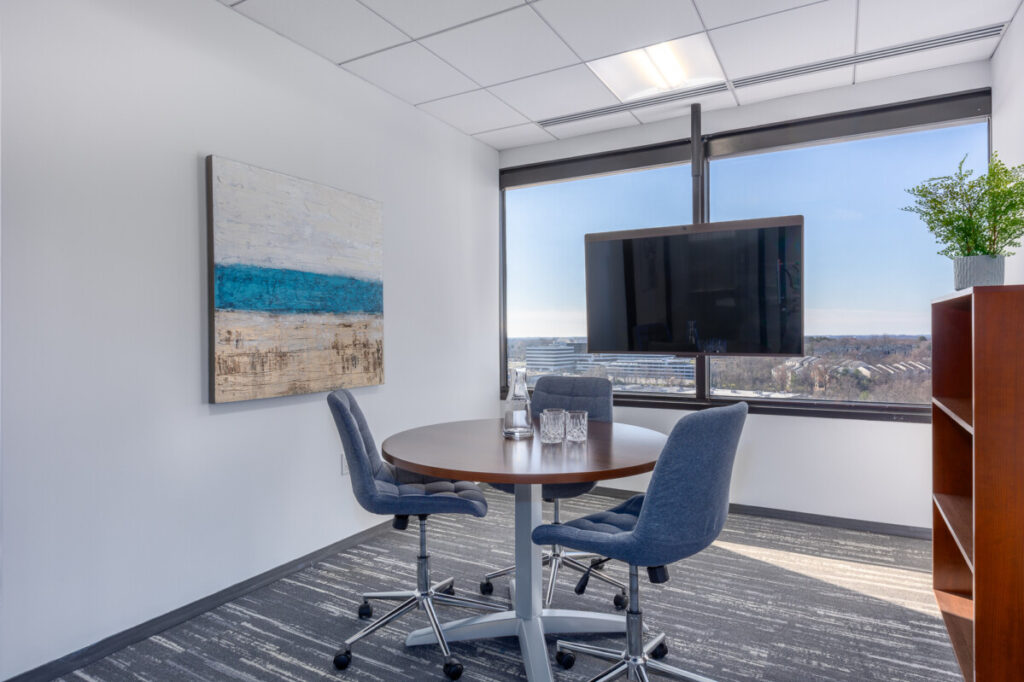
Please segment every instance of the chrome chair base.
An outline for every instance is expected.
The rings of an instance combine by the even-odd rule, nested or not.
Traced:
[[[353,644],[415,609],[424,610],[444,658],[443,672],[452,681],[462,676],[463,666],[452,655],[435,610],[435,604],[489,611],[503,612],[511,608],[510,603],[490,602],[454,595],[454,578],[450,577],[438,583],[429,584],[429,556],[426,551],[425,517],[420,517],[420,553],[417,559],[417,589],[411,590],[365,593],[358,612],[360,618],[371,618],[373,610],[369,600],[400,601],[399,605],[345,640],[342,647],[333,658],[336,669],[343,670],[352,662],[351,648]]]
[[[648,671],[686,682],[715,682],[709,678],[671,666],[658,659],[666,653],[668,648],[664,646],[665,636],[663,632],[644,645],[641,656],[630,656],[626,650],[617,650],[578,643],[567,642],[559,640],[556,645],[556,660],[565,668],[571,667],[577,653],[615,662],[613,665],[591,679],[590,682],[607,682],[624,677],[628,680],[639,680],[645,682],[649,680]],[[659,646],[663,647],[661,651],[657,651]]]
[[[626,649],[612,649],[574,642],[558,640],[556,644],[556,661],[564,668],[570,668],[575,664],[575,654],[582,654],[613,662],[611,666],[592,678],[589,682],[607,682],[624,677],[631,681],[649,682],[648,671],[667,677],[688,682],[715,682],[707,677],[671,666],[661,661],[668,651],[664,633],[659,634],[646,643],[642,642],[644,626],[639,606],[637,566],[630,566],[630,608],[626,616]]]

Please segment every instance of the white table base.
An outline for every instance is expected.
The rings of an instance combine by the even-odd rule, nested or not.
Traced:
[[[518,636],[528,680],[532,682],[549,682],[552,678],[544,634],[625,633],[625,616],[575,610],[542,609],[543,579],[541,561],[541,548],[533,543],[531,538],[532,530],[542,522],[540,485],[515,484],[515,571],[514,610],[460,619],[443,624],[442,629],[449,642],[512,636]],[[423,628],[408,634],[406,646],[432,644],[437,641],[431,628]]]

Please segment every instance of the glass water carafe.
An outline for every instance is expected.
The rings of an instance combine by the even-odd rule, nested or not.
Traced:
[[[531,438],[533,434],[533,428],[529,393],[527,389],[526,370],[518,367],[514,372],[505,402],[504,413],[503,433],[506,438],[517,439]]]

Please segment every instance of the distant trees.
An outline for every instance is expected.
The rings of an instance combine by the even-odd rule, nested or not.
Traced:
[[[931,340],[925,336],[878,336],[812,336],[805,339],[805,357],[793,358],[761,357],[725,357],[712,359],[711,389],[757,395],[823,400],[924,404],[930,401],[932,381],[931,368]],[[640,390],[655,390],[660,386],[676,392],[693,388],[693,380],[680,378],[616,377],[612,380],[624,389],[634,385]],[[533,339],[509,339],[509,362],[521,365],[525,360],[525,346],[549,343],[572,343],[574,339]],[[608,373],[598,365],[587,371],[595,375]]]

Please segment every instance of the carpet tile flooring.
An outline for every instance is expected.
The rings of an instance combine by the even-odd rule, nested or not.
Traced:
[[[669,652],[666,662],[723,682],[769,681],[784,682],[820,681],[955,682],[961,678],[930,587],[930,542],[742,515],[731,515],[718,541],[706,551],[669,567],[671,581],[658,586],[641,579],[641,605],[652,632],[668,632]],[[407,631],[428,625],[424,614],[414,611],[354,646],[355,662],[343,673],[333,669],[332,658],[341,641],[362,626],[356,616],[361,592],[407,589],[414,585],[418,539],[415,522],[405,531],[392,530],[61,678],[65,682],[236,680],[241,682],[347,680],[362,682],[444,680],[437,646],[404,647]],[[512,496],[488,489],[489,515],[482,519],[460,516],[431,516],[428,526],[433,581],[455,575],[458,593],[476,597],[481,574],[512,563]],[[452,644],[453,653],[465,665],[463,680],[494,682],[524,680],[516,640],[506,639]],[[574,574],[561,578],[553,606],[614,612],[611,589],[593,579],[582,598],[573,594]],[[596,494],[562,502],[564,520],[613,506],[619,501]],[[552,664],[556,681],[587,680],[606,666],[601,662],[581,655],[571,671]],[[591,636],[584,641],[618,647],[625,640],[621,637]],[[439,605],[442,621],[473,613]],[[626,581],[625,566],[609,563],[608,573]],[[494,595],[507,596],[505,579],[498,579]],[[386,612],[387,603],[377,602],[376,615]]]

